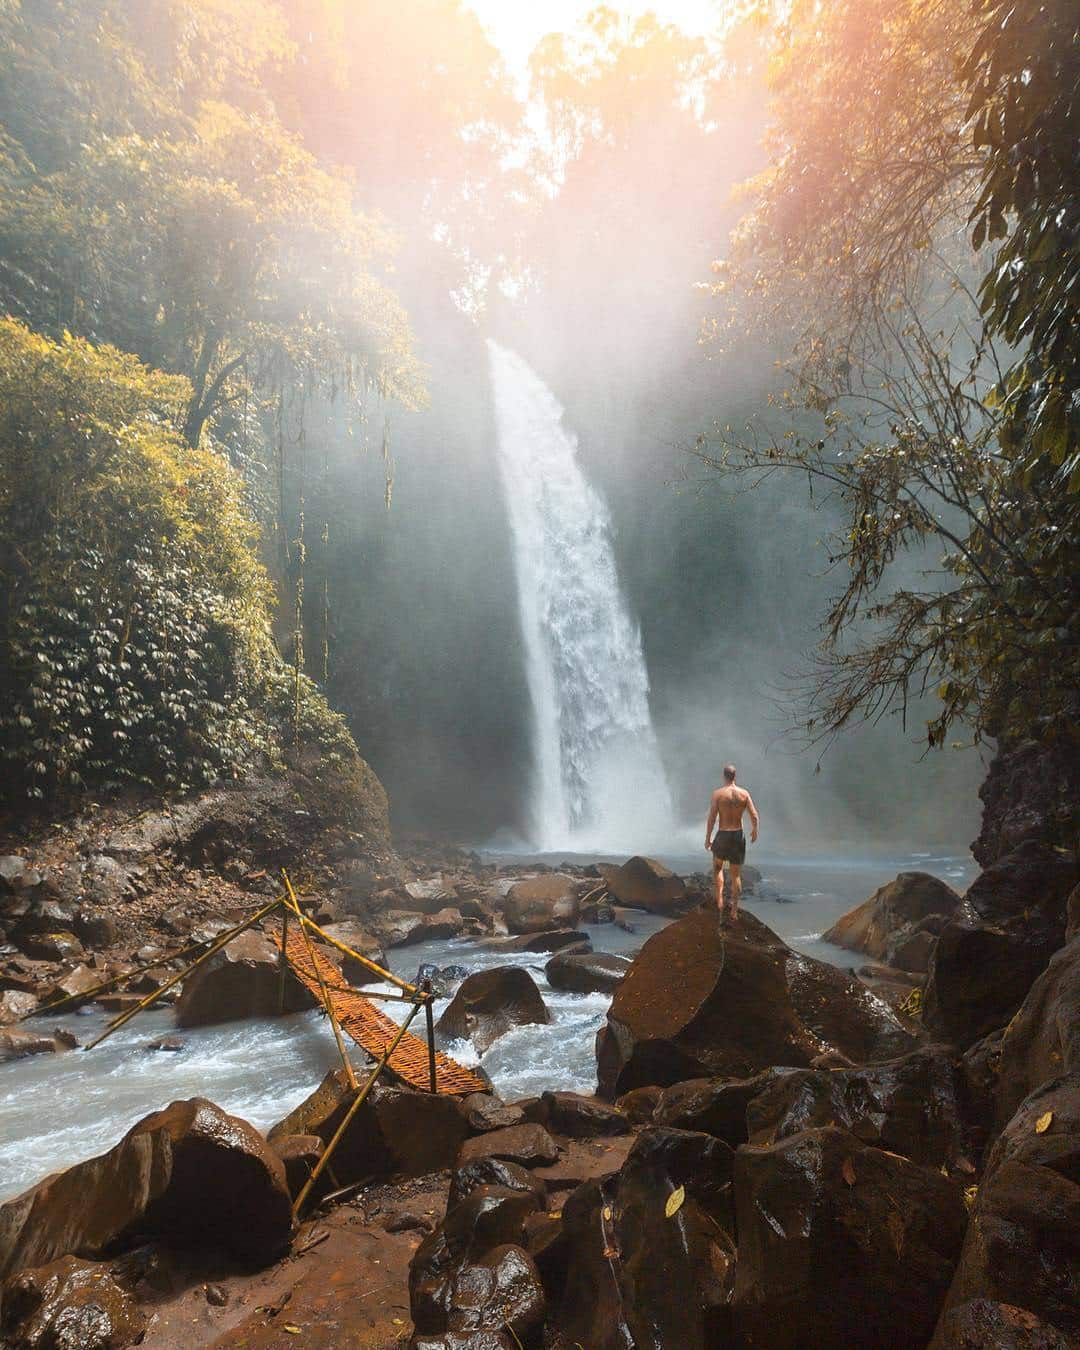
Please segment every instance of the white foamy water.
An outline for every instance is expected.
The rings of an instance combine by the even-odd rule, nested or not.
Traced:
[[[563,409],[551,391],[519,356],[489,341],[500,467],[511,531],[519,606],[533,716],[534,778],[531,807],[531,846],[541,851],[565,848],[650,849],[673,836],[673,812],[648,705],[648,680],[640,634],[621,593],[615,565],[610,517],[604,500],[588,482],[578,462],[576,437],[563,425]]]

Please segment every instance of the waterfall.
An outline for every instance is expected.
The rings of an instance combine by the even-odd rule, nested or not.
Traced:
[[[531,798],[531,845],[539,850],[638,851],[670,844],[673,815],[648,706],[648,681],[640,635],[621,594],[614,559],[611,522],[605,503],[577,464],[577,439],[562,425],[563,409],[553,394],[520,357],[489,340],[500,470],[511,531],[519,608],[533,718],[534,765]]]

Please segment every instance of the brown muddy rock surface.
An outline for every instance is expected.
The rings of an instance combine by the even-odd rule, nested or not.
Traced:
[[[858,1345],[905,1348],[926,1344],[932,1334],[963,1240],[966,1215],[960,1186],[933,1170],[861,1143],[844,1130],[828,1127],[804,1132],[766,1147],[742,1146],[736,1154],[734,1170],[739,1251],[734,1293],[735,1330],[747,1344],[774,1350],[812,1346]]]
[[[573,929],[577,926],[580,910],[579,898],[580,884],[575,878],[561,873],[549,873],[517,881],[510,886],[503,907],[503,915],[510,933],[515,935],[532,934],[561,929]]]
[[[998,1043],[997,1078],[993,1116],[996,1129],[1001,1129],[1029,1094],[1049,1079],[1080,1070],[1080,940],[1075,938],[1058,952],[1032,986],[1020,1010],[1005,1029]]]
[[[41,1265],[72,1252],[96,1257],[137,1233],[158,1235],[172,1243],[224,1250],[251,1262],[270,1262],[288,1245],[292,1224],[283,1166],[254,1128],[202,1098],[176,1102],[139,1122],[111,1151],[51,1176],[0,1206],[0,1276]]]
[[[6,1281],[0,1294],[0,1337],[13,1350],[120,1350],[139,1341],[148,1320],[127,1289],[117,1282],[109,1265],[66,1256],[47,1265],[19,1273]]]
[[[273,1016],[279,1011],[279,950],[269,938],[253,929],[240,934],[225,947],[196,969],[185,979],[176,1014],[178,1027],[190,1027],[250,1018]],[[285,1012],[296,1012],[316,1006],[315,1000],[289,968],[285,976]]]
[[[748,1105],[746,1114],[750,1144],[768,1145],[805,1130],[832,1124],[847,1130],[864,1144],[871,1144],[935,1168],[971,1160],[962,1117],[956,1063],[942,1049],[926,1047],[896,1061],[869,1067],[835,1071],[811,1070],[777,1071]]]
[[[995,1144],[977,1193],[959,1263],[946,1304],[947,1314],[976,1298],[1022,1308],[1064,1335],[1080,1340],[1080,1074],[1074,1073],[1051,1080],[1026,1099]],[[946,1345],[944,1321],[934,1344]]]
[[[918,1041],[889,1008],[858,983],[828,965],[794,952],[753,915],[743,912],[737,926],[719,935],[715,910],[701,908],[657,933],[643,947],[617,990],[597,1043],[599,1090],[609,1100],[635,1087],[653,1084],[664,1086],[689,1078],[748,1077],[772,1065],[808,1066],[816,1055],[834,1049],[858,1062],[884,1061],[914,1049]]]
[[[731,1236],[732,1151],[721,1141],[706,1135],[656,1128],[642,1131],[617,1175],[582,1185],[565,1200],[562,1213],[564,1240],[567,1248],[565,1285],[551,1319],[567,1345],[589,1346],[591,1350],[622,1350],[626,1345],[676,1347],[680,1350],[699,1350],[726,1343],[735,1248]],[[665,1209],[681,1187],[683,1199],[670,1218]]]
[[[551,1016],[533,979],[524,968],[504,965],[475,973],[465,979],[444,1011],[435,1029],[445,1042],[469,1038],[482,1054],[499,1037],[518,1025],[550,1023]]]
[[[840,918],[824,935],[824,940],[866,954],[887,965],[922,973],[927,969],[927,959],[940,922],[924,927],[927,920],[950,918],[962,900],[949,885],[924,872],[903,872],[876,892],[867,900]]]
[[[682,879],[656,860],[636,855],[620,866],[599,863],[598,869],[610,894],[619,904],[668,916],[681,911],[687,900],[687,888]]]
[[[953,1308],[941,1319],[932,1344],[935,1350],[1075,1350],[1076,1340],[1065,1335],[1022,1307],[978,1298]]]
[[[546,1129],[537,1124],[523,1124],[489,1132],[464,1141],[458,1154],[457,1165],[461,1167],[480,1159],[497,1158],[528,1166],[532,1166],[555,1163],[559,1155],[558,1146]]]
[[[924,1022],[933,1035],[965,1049],[983,1036],[1008,1022],[1065,938],[1067,898],[1077,880],[1074,859],[1061,852],[1030,841],[989,867],[971,884],[962,903],[943,930],[932,955],[924,1002]]]
[[[618,987],[632,963],[625,957],[603,953],[571,954],[558,953],[546,964],[545,973],[550,985],[554,988],[583,993],[611,993]]]

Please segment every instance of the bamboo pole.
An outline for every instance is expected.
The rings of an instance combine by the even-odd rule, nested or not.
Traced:
[[[300,925],[301,936],[305,944],[311,965],[318,982],[325,1011],[329,1018],[350,1087],[355,1091],[357,1084],[355,1073],[341,1034],[334,1008],[333,1000],[327,989],[319,964],[310,940],[303,926],[303,917],[293,887],[286,871],[282,868],[282,874],[292,910]]]
[[[283,903],[279,897],[218,938],[210,948],[164,985],[150,994],[137,1005],[120,1015],[94,1040],[85,1046],[85,1050],[91,1050],[136,1015],[151,1005],[170,989],[226,945],[241,932],[251,927]]]
[[[369,958],[364,956],[323,930],[319,925],[305,915],[301,914],[301,921],[305,928],[312,930],[323,940],[344,954],[349,956],[387,981],[407,992],[414,995],[418,992],[417,987],[387,970]]]
[[[430,980],[424,980],[423,985],[423,991],[426,995],[424,1006],[425,1010],[428,1045],[429,1077],[429,1090],[433,1094],[437,1093],[437,1066],[435,1048],[433,1011],[433,993]]]
[[[278,965],[278,1014],[282,1015],[284,1011],[286,974],[288,966],[287,949],[289,914],[288,908],[283,905],[282,912],[281,950],[279,954]]]
[[[365,1084],[352,1103],[294,1203],[292,1210],[294,1218],[298,1216],[308,1195],[324,1168],[328,1166],[331,1157],[356,1113],[367,1098],[376,1081],[403,1037],[421,1005],[416,1003],[393,1041],[384,1051]]]

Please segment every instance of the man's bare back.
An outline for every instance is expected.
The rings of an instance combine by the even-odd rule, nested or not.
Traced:
[[[745,859],[746,841],[742,826],[743,814],[749,813],[751,824],[751,842],[757,842],[759,818],[750,793],[735,784],[736,771],[734,765],[724,766],[724,786],[715,789],[711,796],[707,822],[705,847],[712,852],[717,904],[722,926],[725,920],[723,865],[728,862],[731,885],[731,918],[737,920],[741,891],[741,867]]]

